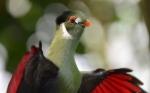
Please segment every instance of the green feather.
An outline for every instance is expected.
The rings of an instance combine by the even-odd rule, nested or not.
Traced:
[[[48,50],[47,58],[51,60],[55,65],[59,67],[59,71],[58,82],[57,81],[59,93],[77,93],[78,90],[80,86],[81,82],[81,80],[82,76],[77,67],[75,61],[74,56],[76,48],[79,42],[79,40],[84,30],[84,26],[83,26],[80,24],[72,24],[66,21],[58,26],[57,30],[50,46]],[[75,15],[79,17],[81,15]]]
[[[70,38],[64,37],[63,25],[60,25],[60,26],[56,32],[56,33],[52,42],[49,49],[48,48],[48,53],[47,58],[51,60],[55,64],[59,67],[59,75],[58,84],[60,93],[77,93],[78,90],[80,86],[81,80],[81,75],[75,63],[74,56],[76,47],[78,43],[80,37],[83,31],[83,29],[84,28],[80,27],[77,29],[73,29],[71,30],[77,30],[81,31],[77,34],[75,32],[75,37],[73,36]],[[71,31],[73,32],[75,31]]]

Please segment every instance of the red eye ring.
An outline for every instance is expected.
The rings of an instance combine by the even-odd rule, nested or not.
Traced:
[[[78,18],[75,16],[69,16],[68,18],[69,22],[74,23],[76,22],[74,21]]]

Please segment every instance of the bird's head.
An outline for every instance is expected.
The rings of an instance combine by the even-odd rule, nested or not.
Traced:
[[[87,27],[91,25],[90,21],[87,19],[86,19],[84,14],[80,12],[76,12],[66,11],[63,13],[61,14],[63,15],[58,16],[56,20],[56,22],[58,26],[58,27],[62,28],[63,34],[65,38],[70,39],[79,39],[83,32],[85,27]]]
[[[61,67],[63,63],[69,61],[73,56],[75,52],[77,46],[79,42],[81,36],[84,31],[85,27],[89,26],[90,24],[90,23],[83,14],[84,13],[78,12],[72,12],[68,11],[61,14],[61,15],[56,18],[57,29],[56,31],[53,39],[48,50],[47,57],[49,59],[55,62],[55,64],[59,67]]]

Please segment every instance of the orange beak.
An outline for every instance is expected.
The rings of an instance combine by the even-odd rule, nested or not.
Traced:
[[[81,24],[86,27],[90,27],[92,24],[92,22],[88,20],[87,20]]]

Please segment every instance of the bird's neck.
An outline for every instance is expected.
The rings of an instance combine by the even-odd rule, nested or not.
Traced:
[[[76,39],[75,39],[65,32],[65,30],[62,25],[59,30],[58,28],[58,32],[57,30],[50,46],[48,50],[47,58],[53,62],[58,68],[59,66],[59,77],[58,81],[61,82],[58,84],[60,88],[59,89],[60,92],[58,93],[77,93],[79,86],[80,88],[81,80],[81,75],[77,67],[74,59],[74,55],[76,47],[77,46],[79,41],[79,37],[80,37],[82,33],[81,33],[78,35],[76,35]]]
[[[48,49],[47,54],[47,58],[54,62],[54,64],[58,66],[59,68],[63,63],[64,62],[68,62],[71,60],[75,61],[74,60],[74,56],[73,58],[75,51],[76,47],[78,43],[78,40],[71,39],[73,38],[71,37],[64,37],[64,32],[62,31],[58,31],[60,30],[64,30],[61,28],[60,29],[59,28],[57,32],[56,30],[56,33],[49,48]]]

